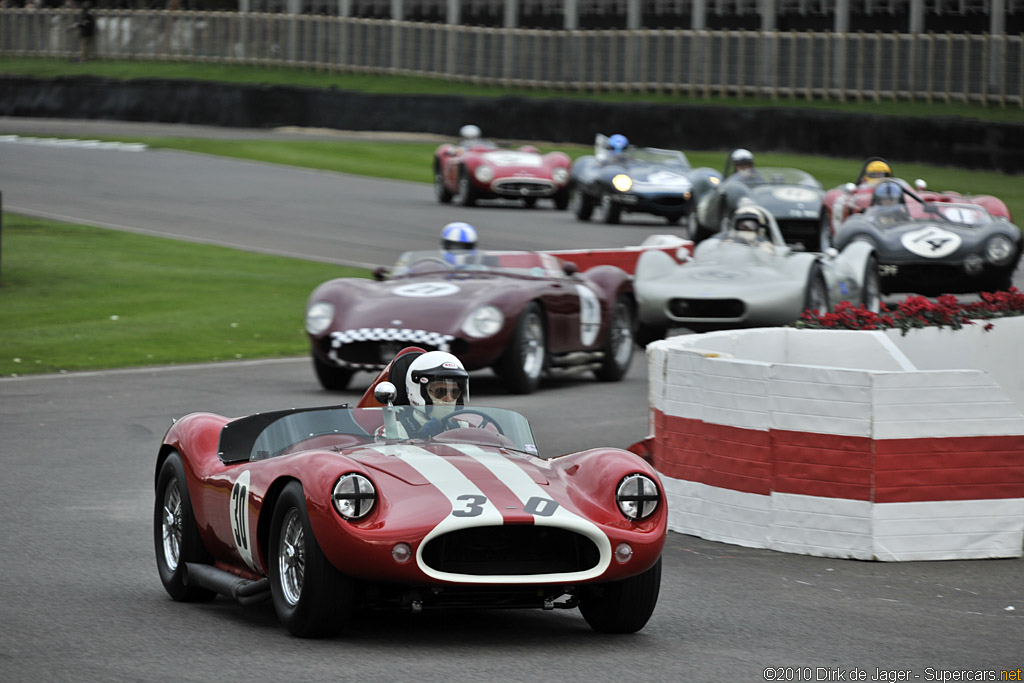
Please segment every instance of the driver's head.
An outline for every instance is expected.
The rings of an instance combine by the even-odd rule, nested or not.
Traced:
[[[410,364],[406,378],[406,386],[410,404],[423,408],[429,417],[442,417],[452,412],[457,405],[464,405],[468,400],[468,374],[461,362],[452,354],[440,351],[431,351],[420,355]]]
[[[768,234],[768,219],[763,209],[759,207],[750,207],[749,206],[737,210],[733,218],[733,228],[739,235],[750,239],[761,238],[767,238]]]
[[[470,125],[465,125],[460,128],[460,136],[467,141],[474,141],[480,138],[482,134],[481,130],[477,125],[468,124]]]
[[[628,148],[629,144],[628,140],[623,134],[614,134],[607,140],[612,154],[614,155],[623,153]]]
[[[730,156],[731,163],[736,172],[743,173],[749,173],[753,171],[755,165],[753,153],[746,149],[741,148],[733,151]]]
[[[864,177],[864,181],[870,184],[878,184],[883,178],[892,178],[892,172],[890,167],[885,161],[879,160],[875,160],[868,163],[865,168]]]
[[[881,206],[895,206],[900,205],[903,201],[903,193],[898,183],[887,181],[879,184],[875,189],[873,195],[873,204]]]
[[[477,232],[470,224],[463,222],[453,222],[444,226],[441,237],[441,244],[444,260],[452,265],[464,265],[476,251],[477,239]]]

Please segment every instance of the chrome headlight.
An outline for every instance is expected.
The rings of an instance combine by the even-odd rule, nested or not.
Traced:
[[[626,476],[619,484],[616,493],[616,502],[623,515],[630,520],[637,521],[644,519],[652,515],[657,508],[660,501],[660,496],[657,485],[652,479],[642,474],[637,473]]]
[[[625,174],[618,174],[612,178],[612,184],[615,188],[617,190],[621,192],[626,192],[630,190],[633,184],[632,178]]]
[[[995,235],[986,242],[985,249],[985,256],[988,261],[996,265],[1002,265],[1008,262],[1012,256],[1014,252],[1012,241],[1004,235]]]
[[[494,171],[492,167],[486,164],[482,164],[476,168],[474,175],[479,182],[486,183],[490,182],[494,176]]]
[[[334,486],[332,494],[332,501],[335,508],[340,515],[347,520],[358,520],[368,515],[375,505],[377,494],[371,481],[359,473],[349,473],[341,476]]]
[[[552,170],[552,179],[555,183],[559,184],[563,184],[567,182],[569,178],[569,174],[568,170],[564,168],[559,167]]]
[[[312,335],[318,335],[325,331],[330,325],[333,320],[334,314],[334,305],[328,302],[320,301],[312,304],[307,310],[305,322],[305,327],[307,332]]]
[[[500,330],[504,323],[504,316],[500,310],[492,305],[485,305],[477,309],[466,318],[461,328],[464,333],[471,337],[480,338],[492,336]]]

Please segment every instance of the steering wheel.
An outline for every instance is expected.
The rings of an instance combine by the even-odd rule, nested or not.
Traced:
[[[472,414],[481,417],[483,421],[475,428],[483,429],[489,424],[493,425],[499,434],[504,435],[504,431],[496,420],[488,414],[480,410],[474,409],[464,409],[457,412],[450,413],[440,420],[445,429],[456,428],[462,426],[453,422],[461,415]]]

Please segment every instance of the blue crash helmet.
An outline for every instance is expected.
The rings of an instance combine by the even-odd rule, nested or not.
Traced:
[[[629,145],[628,139],[624,135],[618,134],[613,134],[608,140],[612,152],[616,154],[622,153]]]
[[[897,205],[903,203],[903,190],[897,183],[890,181],[886,181],[880,183],[874,190],[872,203],[876,205],[889,206]]]
[[[445,259],[448,263],[457,264],[462,260],[461,256],[472,254],[476,251],[477,237],[476,231],[470,224],[463,222],[453,222],[446,225],[443,229],[441,237],[441,244]]]

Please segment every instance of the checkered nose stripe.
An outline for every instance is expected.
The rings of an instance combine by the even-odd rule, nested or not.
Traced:
[[[450,343],[454,340],[454,336],[420,329],[398,328],[357,328],[330,333],[331,349],[337,349],[346,344],[355,342],[376,341],[396,341],[426,344],[443,351],[450,351]]]

